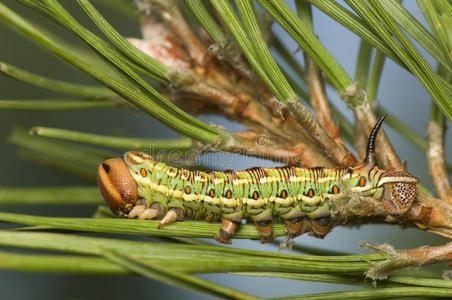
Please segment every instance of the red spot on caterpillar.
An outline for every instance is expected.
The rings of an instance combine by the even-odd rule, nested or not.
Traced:
[[[215,191],[212,187],[212,190],[211,188],[208,194],[210,197],[214,197],[215,195]]]
[[[332,193],[334,194],[338,194],[340,190],[338,186],[336,185],[335,184],[332,188]]]
[[[190,194],[191,192],[191,187],[190,186],[186,186],[184,189],[184,190],[186,194]]]
[[[140,169],[140,173],[142,177],[146,177],[147,176],[147,172],[146,169],[142,168]]]
[[[225,194],[225,196],[227,199],[231,199],[232,198],[232,194],[231,190],[227,190]]]
[[[361,176],[358,182],[358,184],[360,187],[364,187],[366,184],[366,178],[363,176]]]
[[[259,197],[259,193],[256,191],[254,191],[252,196],[254,200],[257,200]]]
[[[282,190],[281,193],[280,197],[283,199],[286,199],[287,197],[287,191],[286,190]]]

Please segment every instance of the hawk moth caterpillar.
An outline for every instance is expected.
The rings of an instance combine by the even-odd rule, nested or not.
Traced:
[[[375,139],[384,119],[384,115],[374,126],[369,136],[364,161],[356,166],[341,168],[326,168],[322,167],[308,168],[289,166],[270,168],[254,168],[238,171],[202,171],[177,168],[155,160],[149,155],[143,152],[130,151],[125,153],[122,158],[114,158],[102,162],[98,169],[98,183],[101,191],[112,212],[122,217],[144,219],[160,219],[159,228],[169,223],[182,220],[186,217],[211,221],[222,221],[221,228],[214,238],[219,242],[228,244],[244,219],[254,222],[260,234],[263,243],[273,240],[272,223],[273,217],[279,217],[286,225],[289,239],[310,231],[315,236],[322,237],[329,232],[331,220],[329,200],[354,193],[380,200],[390,215],[404,215],[412,205],[417,196],[417,188],[418,178],[404,171],[386,171],[378,168],[375,153]]]

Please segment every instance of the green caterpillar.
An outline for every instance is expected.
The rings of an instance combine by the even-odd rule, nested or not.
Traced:
[[[148,219],[160,219],[159,228],[171,222],[180,221],[185,217],[213,221],[222,220],[221,230],[214,236],[216,240],[222,243],[231,243],[231,239],[244,218],[256,224],[263,243],[273,240],[272,223],[274,215],[285,222],[289,238],[293,238],[308,231],[321,238],[329,232],[331,220],[329,201],[337,197],[346,197],[352,193],[370,197],[381,201],[390,215],[401,215],[407,212],[417,196],[417,178],[404,171],[384,171],[377,168],[375,153],[375,139],[384,117],[377,122],[369,136],[365,159],[361,164],[347,168],[304,168],[296,166],[289,166],[273,168],[255,168],[239,171],[211,172],[194,171],[173,167],[161,162],[156,161],[148,154],[141,152],[126,152],[122,158],[109,159],[101,163],[98,170],[98,181],[101,191],[111,210],[117,215],[129,218]]]

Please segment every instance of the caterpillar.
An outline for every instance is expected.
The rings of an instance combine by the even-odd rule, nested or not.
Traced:
[[[305,168],[297,166],[288,166],[272,168],[254,168],[238,171],[211,171],[207,172],[173,167],[162,162],[154,160],[152,156],[142,152],[131,151],[124,154],[122,158],[108,159],[99,165],[97,177],[101,192],[112,212],[121,217],[144,219],[160,219],[159,228],[169,223],[182,220],[186,217],[211,221],[221,221],[221,228],[214,238],[219,242],[229,244],[243,219],[254,222],[261,236],[262,243],[273,240],[272,221],[274,217],[279,217],[286,225],[289,239],[308,232],[318,237],[324,237],[331,228],[330,200],[356,193],[379,200],[390,215],[404,215],[416,200],[418,178],[404,171],[385,171],[377,167],[375,151],[375,139],[385,117],[381,117],[374,126],[369,136],[364,161],[356,166],[340,168]]]

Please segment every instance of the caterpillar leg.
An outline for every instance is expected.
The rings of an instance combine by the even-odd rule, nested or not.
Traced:
[[[223,219],[222,222],[220,231],[215,235],[214,239],[219,242],[225,244],[231,244],[231,240],[234,235],[236,231],[240,226],[240,223],[238,222],[227,219]]]
[[[170,208],[159,224],[158,227],[159,229],[165,226],[166,224],[178,221],[182,221],[184,217],[184,213],[182,209],[180,208]]]
[[[257,228],[261,236],[261,242],[262,244],[265,243],[272,241],[273,241],[274,237],[272,229],[272,220],[262,220],[260,221],[255,221],[256,228]]]
[[[306,217],[295,217],[297,218],[288,219],[284,220],[287,227],[287,230],[289,238],[294,238],[307,232],[311,231],[312,227],[311,221]]]
[[[141,220],[160,218],[163,214],[164,209],[162,205],[158,203],[154,203],[149,209],[147,202],[144,200],[139,200],[138,202],[137,200],[137,205],[129,212],[128,217],[128,218],[132,219],[137,218]]]
[[[330,230],[330,226],[331,218],[330,216],[324,216],[326,217],[321,217],[313,219],[312,220],[312,231],[313,235],[319,238],[323,238]]]
[[[127,217],[131,219],[133,219],[139,216],[143,213],[143,211],[147,209],[147,207],[143,205],[137,205],[129,212]]]

